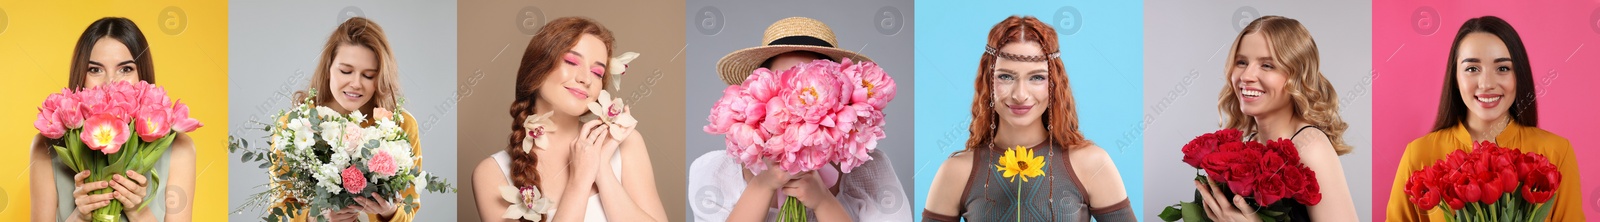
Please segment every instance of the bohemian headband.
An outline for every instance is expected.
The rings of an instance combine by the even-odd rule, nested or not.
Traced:
[[[993,55],[1000,58],[1024,62],[1045,62],[1051,59],[1060,58],[1060,53],[1059,51],[1046,54],[1047,55],[1021,55],[1003,52],[996,48],[989,46],[985,46],[985,54]]]

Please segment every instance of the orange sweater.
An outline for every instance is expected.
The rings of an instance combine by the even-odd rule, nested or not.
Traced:
[[[1534,127],[1523,126],[1512,121],[1495,140],[1501,146],[1544,155],[1555,165],[1562,174],[1562,180],[1554,198],[1553,207],[1546,221],[1585,221],[1582,205],[1578,166],[1573,149],[1568,140],[1550,132]],[[1409,202],[1404,191],[1406,183],[1412,173],[1432,164],[1438,160],[1444,159],[1455,150],[1471,151],[1473,142],[1463,123],[1453,128],[1432,132],[1409,143],[1398,165],[1388,203],[1386,221],[1445,221],[1445,212],[1438,207],[1424,211],[1420,210],[1413,204]]]

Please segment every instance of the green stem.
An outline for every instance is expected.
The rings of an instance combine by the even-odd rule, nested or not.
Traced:
[[[1017,211],[1016,213],[1017,215],[1015,219],[1020,222],[1020,199],[1022,190],[1021,189],[1021,182],[1018,182],[1017,185],[1018,188],[1017,193],[1016,205]]]

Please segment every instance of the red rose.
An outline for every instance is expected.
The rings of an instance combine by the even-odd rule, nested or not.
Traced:
[[[367,181],[364,177],[364,174],[353,165],[342,171],[341,175],[344,189],[351,193],[360,193],[367,185]]]
[[[1184,154],[1183,161],[1193,167],[1199,169],[1204,158],[1217,150],[1218,142],[1213,134],[1205,134],[1192,140],[1187,144],[1183,146],[1182,151]]]

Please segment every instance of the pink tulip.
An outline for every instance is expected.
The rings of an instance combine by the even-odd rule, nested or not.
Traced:
[[[166,136],[172,129],[167,110],[153,107],[148,107],[138,113],[135,118],[135,130],[142,142],[152,142]]]
[[[82,105],[77,95],[68,90],[64,89],[62,91],[63,96],[58,103],[59,108],[55,111],[56,117],[67,129],[77,129],[82,127],[84,116]]]
[[[33,125],[39,130],[41,135],[51,139],[59,139],[64,135],[66,130],[60,121],[56,117],[57,115],[46,109],[40,108],[40,113],[38,114],[38,118]]]
[[[117,152],[121,149],[121,145],[129,140],[130,135],[127,122],[112,115],[108,114],[98,114],[88,118],[85,122],[85,128],[81,133],[81,139],[90,149],[102,151],[105,154],[112,154]]]
[[[198,128],[204,126],[201,122],[194,118],[190,118],[188,106],[178,99],[170,113],[170,123],[173,131],[184,133],[191,132]]]

